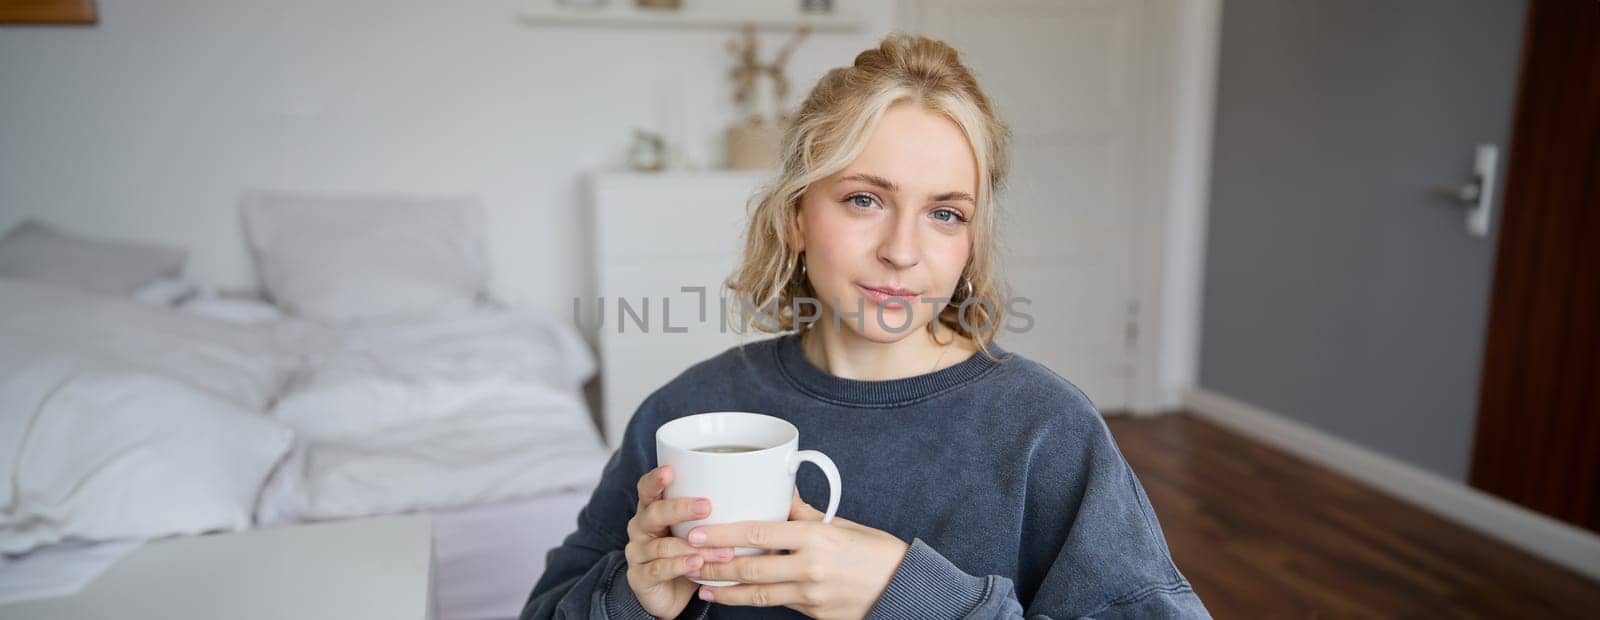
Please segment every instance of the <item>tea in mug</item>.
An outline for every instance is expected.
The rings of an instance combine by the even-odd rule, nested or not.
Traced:
[[[721,445],[715,445],[702,447],[694,449],[695,452],[712,453],[740,453],[757,451],[763,449],[759,447],[742,445],[726,444]]]

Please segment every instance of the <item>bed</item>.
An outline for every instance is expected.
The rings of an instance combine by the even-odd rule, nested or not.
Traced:
[[[571,330],[536,316],[496,309],[417,321],[385,321],[334,330],[290,322],[276,323],[278,341],[304,353],[294,376],[273,408],[274,416],[295,426],[300,439],[266,482],[254,518],[258,526],[414,511],[432,511],[435,518],[435,595],[441,619],[460,620],[514,617],[543,569],[545,553],[570,532],[607,457],[577,387],[592,374],[593,361]],[[394,419],[365,414],[354,420],[324,418],[328,411],[384,411]]]
[[[441,619],[478,620],[497,618],[515,618],[527,599],[533,585],[542,574],[547,552],[560,544],[563,538],[575,528],[576,515],[588,500],[588,492],[560,492],[524,500],[434,512],[435,576],[434,593]]]
[[[570,324],[495,302],[487,293],[479,216],[471,199],[268,195],[246,200],[244,216],[266,293],[262,298],[214,295],[175,281],[172,252],[129,246],[102,246],[33,224],[22,247],[12,234],[0,240],[0,454],[16,455],[0,467],[0,548],[13,568],[42,550],[401,513],[430,512],[434,522],[434,597],[440,619],[514,618],[543,568],[545,553],[570,532],[608,456],[581,391],[597,370],[588,346]]]

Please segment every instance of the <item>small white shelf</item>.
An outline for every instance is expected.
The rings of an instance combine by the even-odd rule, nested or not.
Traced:
[[[746,10],[727,8],[713,10],[688,7],[680,9],[653,9],[636,7],[631,0],[611,0],[601,7],[571,6],[557,3],[553,0],[530,0],[520,13],[521,21],[530,25],[704,29],[737,29],[748,23],[762,30],[793,30],[806,23],[816,32],[847,32],[861,30],[862,20],[854,13],[838,12],[813,14],[800,11],[779,12],[766,8]]]

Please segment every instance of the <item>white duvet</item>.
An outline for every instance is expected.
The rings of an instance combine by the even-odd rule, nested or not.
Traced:
[[[577,430],[590,423],[580,400],[574,400],[582,385],[595,372],[595,361],[574,329],[531,313],[500,309],[486,309],[425,318],[400,318],[343,323],[335,327],[306,322],[288,322],[275,328],[279,342],[300,354],[293,375],[271,414],[291,424],[302,435],[318,438],[365,436],[417,421],[518,409],[531,416],[560,418],[559,424]]]
[[[296,371],[270,414],[296,430],[297,441],[289,457],[267,486],[257,516],[261,523],[325,519],[491,503],[594,485],[606,455],[579,389],[595,370],[594,360],[573,329],[530,313],[493,309],[419,319],[368,320],[332,328],[304,322],[279,326],[278,338],[303,352]]]
[[[286,379],[288,359],[277,355],[268,334],[180,315],[128,300],[0,278],[0,456],[0,551],[13,554],[63,540],[135,539],[249,527],[259,488],[290,445],[291,433],[286,426],[259,414]]]
[[[565,422],[565,413],[581,410],[582,404],[574,401],[564,410],[478,411],[454,418],[424,420],[361,437],[299,441],[281,470],[269,481],[257,517],[261,524],[327,519],[495,503],[566,490],[592,487],[605,461],[591,430],[587,433]]]
[[[368,321],[332,327],[296,322],[237,325],[100,295],[0,278],[0,457],[0,552],[17,553],[57,541],[147,538],[250,527],[255,524],[347,517],[494,502],[592,486],[606,456],[578,389],[594,372],[594,361],[572,328],[530,314],[500,309],[424,319]]]

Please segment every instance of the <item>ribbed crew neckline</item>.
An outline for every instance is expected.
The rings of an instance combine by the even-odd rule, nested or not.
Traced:
[[[797,387],[820,399],[841,405],[886,407],[908,404],[931,397],[980,377],[999,365],[980,350],[967,359],[946,368],[916,376],[885,380],[860,380],[838,377],[819,368],[805,357],[800,340],[801,332],[792,332],[779,337],[773,349],[777,364],[783,375]],[[996,358],[1004,358],[1008,352],[998,344],[990,342],[989,348]]]

